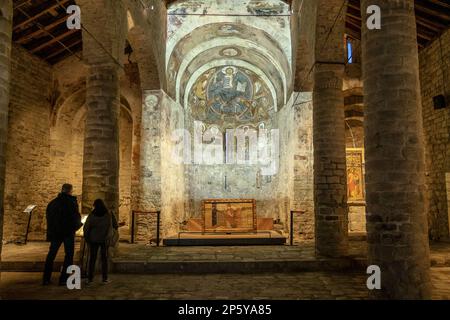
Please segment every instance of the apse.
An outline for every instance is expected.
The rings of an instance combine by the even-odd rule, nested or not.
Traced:
[[[255,201],[257,217],[261,220],[277,221],[279,229],[285,230],[293,197],[284,187],[294,183],[293,153],[296,148],[280,142],[280,136],[297,135],[296,123],[290,117],[293,105],[301,101],[293,97],[293,66],[291,18],[290,6],[286,2],[277,0],[257,1],[252,0],[238,1],[177,1],[169,5],[167,13],[166,69],[167,95],[184,109],[184,129],[194,138],[199,128],[204,151],[215,147],[215,158],[220,160],[213,163],[196,162],[192,153],[192,163],[185,163],[185,186],[186,193],[185,220],[202,217],[202,203],[207,199],[247,199]],[[266,163],[251,160],[260,158],[263,149],[269,155]],[[244,136],[240,139],[236,133],[241,129]]]

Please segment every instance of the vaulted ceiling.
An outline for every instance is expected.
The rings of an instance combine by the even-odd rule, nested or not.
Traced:
[[[65,9],[70,5],[75,4],[75,0],[14,0],[14,17],[13,40],[32,53],[52,64],[80,51],[82,47],[81,30],[68,30],[66,26],[67,15]],[[421,48],[426,46],[434,39],[450,26],[450,4],[448,0],[415,0],[418,36],[418,43]],[[348,34],[353,37],[359,39],[361,32],[361,23],[360,0],[348,0],[348,8],[346,24]],[[176,0],[167,0],[168,4]],[[294,0],[286,0],[290,4]]]

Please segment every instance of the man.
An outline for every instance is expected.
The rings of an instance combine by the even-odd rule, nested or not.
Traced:
[[[53,200],[48,204],[46,213],[47,223],[47,240],[51,243],[45,264],[45,268],[43,278],[43,285],[50,285],[53,264],[61,244],[64,244],[65,255],[64,262],[59,281],[59,285],[65,285],[68,277],[67,268],[73,264],[73,260],[75,247],[75,233],[82,226],[80,213],[76,197],[72,196],[73,186],[69,184],[63,184],[61,193]]]

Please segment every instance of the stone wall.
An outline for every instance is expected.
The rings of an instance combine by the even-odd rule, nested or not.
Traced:
[[[420,69],[424,131],[426,152],[426,172],[427,192],[429,223],[429,234],[432,239],[440,239],[449,237],[449,228],[448,197],[445,178],[446,173],[450,172],[450,31],[446,31],[440,38],[436,40],[429,46],[421,51],[419,55],[420,61]],[[447,108],[439,110],[435,110],[433,104],[433,97],[444,93],[447,99]],[[444,83],[445,83],[447,92],[444,92]]]
[[[311,93],[294,93],[290,101],[278,114],[278,127],[280,131],[280,166],[279,173],[274,180],[277,181],[275,194],[278,196],[275,201],[278,205],[278,215],[280,215],[285,226],[285,230],[289,232],[290,215],[290,211],[294,210],[294,240],[309,240],[314,238],[314,213],[313,190],[313,179],[312,170],[313,166],[312,105],[312,97]]]
[[[119,161],[120,165],[119,170],[119,222],[125,223],[126,227],[130,224],[131,201],[132,171],[132,152],[133,130],[133,121],[131,111],[123,107],[122,107],[120,112],[119,125]]]
[[[5,199],[5,241],[22,240],[26,228],[27,218],[22,213],[26,206],[33,203],[38,205],[32,218],[30,240],[44,240],[46,227],[45,218],[45,209],[48,202],[59,192],[62,183],[70,183],[74,185],[74,194],[80,198],[82,191],[82,171],[84,136],[86,113],[85,101],[86,97],[86,70],[83,63],[75,57],[70,57],[52,67],[39,59],[32,56],[20,47],[14,47],[13,51],[11,93],[11,104],[9,114],[9,132],[7,155],[7,175]],[[140,103],[135,102],[140,100],[138,84],[133,83],[132,75],[121,73],[120,85],[123,89],[121,99],[120,128],[121,165],[120,170],[120,206],[119,220],[127,225],[119,231],[127,238],[131,212],[131,184],[133,168],[135,164],[132,160],[132,146],[135,146],[140,127]]]
[[[11,52],[12,20],[13,5],[11,0],[1,1],[0,14],[0,265],[1,263],[2,244],[3,236],[4,208],[5,172],[6,174],[6,153],[8,122],[9,94],[10,90],[11,65],[10,62]]]
[[[314,78],[311,69],[315,62],[315,56],[316,26],[317,8],[318,4],[316,0],[294,0],[292,3],[292,7],[295,13],[299,10],[299,14],[291,18],[291,26],[293,49],[295,60],[292,61],[295,63],[295,77],[294,90],[298,92],[303,91],[312,91],[314,86],[313,82]]]
[[[294,114],[294,128],[297,130],[293,132],[293,139],[295,144],[293,157],[294,159],[294,197],[292,206],[292,210],[296,211],[294,219],[294,228],[295,236],[302,240],[309,240],[314,239],[314,206],[313,183],[313,145],[312,110],[313,106],[311,93],[294,93],[294,102],[292,111]]]
[[[52,70],[51,66],[39,59],[32,56],[20,47],[13,46],[11,63],[12,64],[11,87],[10,91],[9,130],[6,159],[5,215],[4,228],[4,237],[5,241],[16,240],[22,240],[25,234],[28,217],[22,212],[29,204],[37,204],[31,223],[30,239],[43,239],[45,227],[45,211],[47,203],[58,191],[55,185],[50,182],[50,155],[49,151],[50,143],[49,137],[50,119],[50,100],[52,84]]]

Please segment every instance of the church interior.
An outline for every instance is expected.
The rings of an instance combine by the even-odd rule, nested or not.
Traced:
[[[0,210],[1,298],[76,299],[83,295],[65,290],[45,292],[37,287],[46,252],[46,207],[66,182],[73,185],[84,222],[95,199],[102,198],[119,223],[119,243],[112,249],[111,268],[118,287],[126,280],[130,289],[88,288],[107,298],[170,298],[403,299],[450,299],[450,2],[444,0],[25,0],[0,0]],[[381,288],[372,289],[366,285],[368,265],[380,268]],[[77,234],[76,261],[83,266],[85,246],[81,229]],[[226,285],[206,291],[199,284],[209,280]],[[178,287],[178,281],[194,282],[192,291]]]

